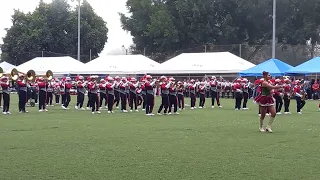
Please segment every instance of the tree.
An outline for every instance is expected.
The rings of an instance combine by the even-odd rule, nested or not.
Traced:
[[[77,30],[78,14],[77,9],[72,10],[66,0],[53,0],[52,3],[46,3],[40,1],[39,6],[31,13],[26,14],[17,10],[15,10],[12,16],[12,26],[10,29],[6,29],[7,33],[3,40],[3,45],[1,45],[2,52],[2,59],[17,65],[24,63],[35,56],[29,55],[34,52],[38,52],[42,51],[51,52],[67,55],[75,56],[77,53]],[[83,1],[81,7],[81,55],[89,55],[90,49],[93,58],[97,57],[99,53],[103,50],[104,46],[107,41],[107,37],[108,29],[103,19],[96,14],[91,6],[87,1]],[[86,62],[90,59],[86,56],[81,58],[81,62]]]
[[[251,0],[242,1],[236,0],[127,0],[127,7],[131,15],[127,17],[121,13],[121,21],[123,29],[129,31],[133,37],[133,41],[137,45],[135,51],[141,53],[146,47],[148,56],[163,55],[166,59],[187,48],[189,53],[194,49],[199,50],[198,47],[206,46],[210,49],[211,47],[220,46],[219,51],[230,51],[235,53],[239,51],[239,46],[229,46],[233,44],[245,44],[248,50],[247,59],[255,61],[256,56],[263,50],[264,45],[270,45],[272,37],[272,16],[273,4],[272,0],[263,0],[265,1]],[[277,2],[277,36],[280,46],[276,51],[281,51],[281,48],[291,45],[305,45],[307,40],[311,38],[314,45],[319,41],[320,0],[282,0]],[[266,54],[271,54],[271,49],[265,49]]]

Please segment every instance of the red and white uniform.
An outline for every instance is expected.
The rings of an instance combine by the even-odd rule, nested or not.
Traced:
[[[221,88],[217,86],[220,86],[218,85],[218,81],[214,78],[211,78],[213,79],[209,82],[211,92],[212,91],[217,91],[218,88]]]
[[[154,95],[154,91],[155,81],[153,82],[151,82],[151,78],[148,78],[148,75],[147,78],[147,79],[145,83],[144,82],[144,86],[146,93],[146,94],[153,95]]]
[[[88,87],[91,93],[95,94],[99,93],[98,92],[99,85],[94,82],[93,83],[92,81],[88,83]]]
[[[289,96],[291,96],[291,85],[289,84],[284,84],[283,91],[284,91],[284,95]]]
[[[170,84],[164,81],[165,82],[162,82],[160,86],[161,88],[161,94],[169,94],[169,92]]]
[[[192,81],[188,86],[191,94],[195,94],[196,90],[196,84],[192,84],[194,83]]]
[[[57,80],[55,81],[53,87],[54,85],[54,93],[57,95],[61,94],[60,93],[60,84],[59,80]]]
[[[182,82],[178,82],[178,86],[177,91],[178,95],[184,95],[184,89],[185,91],[184,84]]]
[[[17,82],[18,87],[19,85],[19,90],[22,91],[28,92],[27,91],[27,83],[24,78],[23,80],[19,79],[18,79]]]
[[[64,95],[65,93],[65,79],[62,79],[58,86],[59,86],[61,95]]]
[[[242,86],[239,82],[235,82],[237,83],[234,83],[233,87],[234,91],[238,93],[242,93],[243,91],[242,90]]]
[[[120,81],[118,88],[119,86],[119,92],[123,94],[124,94],[128,93],[126,91],[128,86],[128,82],[126,78],[124,77],[122,77],[121,82]]]
[[[114,90],[116,83],[112,82],[115,80],[111,77],[108,77],[108,82],[106,84],[106,89],[109,96],[112,95],[110,96],[114,96]]]
[[[79,80],[77,83],[77,92],[80,93],[85,94],[85,88],[86,84],[83,80]]]
[[[244,80],[243,83],[242,87],[242,91],[245,93],[249,93],[249,84],[247,80]]]
[[[206,90],[204,83],[202,83],[198,88],[198,92],[201,94],[205,94]]]
[[[129,85],[129,91],[134,94],[136,94],[136,91],[138,87],[138,84],[135,78],[131,78],[131,81]]]
[[[314,92],[318,92],[319,90],[319,85],[316,81],[312,86],[312,88]]]
[[[145,83],[145,79],[144,82],[142,82],[139,89],[142,90],[139,92],[143,95],[146,95]]]
[[[295,84],[293,91],[294,91],[294,95],[300,97],[302,97],[302,92],[301,94],[302,90],[302,87],[301,86],[297,84],[296,86]]]
[[[46,93],[47,89],[47,83],[43,80],[39,80],[37,83],[38,86],[40,91],[45,91]]]
[[[107,87],[106,89],[107,84],[106,80],[104,80],[102,79],[99,84],[99,87],[100,93],[106,94],[107,92]]]
[[[9,82],[7,77],[3,77],[5,78],[1,78],[0,84],[2,91],[2,93],[10,94],[9,87]]]
[[[217,90],[217,92],[221,92],[223,87],[222,88],[223,84],[223,83],[219,81],[216,81],[217,86],[216,84]]]
[[[9,81],[7,77],[4,77],[0,78],[0,90],[2,94],[0,95],[3,96],[3,114],[12,114],[9,112],[10,102],[10,86]],[[1,96],[0,98],[1,101]],[[1,102],[0,104],[1,106]]]
[[[70,91],[72,87],[73,86],[71,81],[69,80],[68,79],[65,83],[65,91],[66,93],[70,93]]]

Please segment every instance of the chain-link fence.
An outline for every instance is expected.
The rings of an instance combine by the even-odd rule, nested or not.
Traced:
[[[150,58],[160,63],[170,59],[182,53],[192,53],[215,52],[229,52],[234,54],[238,56],[255,64],[258,64],[262,62],[271,58],[272,46],[270,45],[254,45],[240,44],[222,45],[218,45],[208,44],[206,45],[202,45],[195,47],[176,51],[173,53],[153,53],[150,55],[146,55]],[[294,45],[278,44],[276,47],[276,58],[281,60],[293,66],[298,65],[312,58],[320,55],[320,45]],[[35,51],[33,52],[25,52],[17,55],[13,64],[18,65],[22,63],[37,57],[54,57],[69,56],[77,59],[77,55],[69,54],[64,54],[52,52],[42,51]],[[80,59],[83,62],[88,62],[95,58],[88,55],[81,55]]]
[[[25,52],[18,55],[13,59],[12,63],[17,66],[34,58],[39,57],[56,57],[69,56],[75,59],[77,59],[77,55],[67,54],[58,53],[45,51],[36,51],[32,52]],[[88,62],[91,60],[91,56],[89,55],[81,55],[80,58],[81,61],[84,62]]]
[[[172,54],[167,56],[163,59],[165,57],[159,57],[157,53],[150,56],[153,59],[159,59],[158,61],[162,62],[166,60],[170,59],[182,53],[220,52],[229,52],[234,54],[238,56],[255,64],[258,64],[262,62],[271,58],[272,54],[272,45],[251,45],[243,44],[221,45],[214,45],[210,44],[208,45],[202,45],[197,47],[185,49],[177,51]],[[298,65],[312,58],[320,55],[320,45],[297,45],[293,46],[293,45],[280,44],[276,46],[276,58],[285,62],[293,66]]]

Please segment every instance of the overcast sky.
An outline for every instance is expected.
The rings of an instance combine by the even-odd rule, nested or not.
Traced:
[[[116,49],[121,49],[122,45],[125,45],[125,47],[129,47],[132,43],[132,38],[129,33],[122,30],[121,25],[118,14],[118,12],[127,13],[127,10],[125,6],[126,0],[87,0],[91,5],[94,9],[96,13],[100,16],[107,22],[107,26],[109,30],[108,37],[108,41],[102,54],[107,53]],[[40,0],[0,0],[0,43],[3,43],[2,39],[6,33],[4,28],[8,28],[12,25],[11,21],[11,17],[14,9],[18,9],[25,12],[33,11],[37,6]],[[76,7],[76,3],[69,0],[70,4]],[[45,2],[51,2],[51,0],[45,0]]]

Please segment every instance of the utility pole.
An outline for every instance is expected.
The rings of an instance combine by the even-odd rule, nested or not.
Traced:
[[[276,43],[276,0],[273,0],[273,17],[272,15],[273,19],[273,25],[272,40],[272,58],[275,59],[275,55]]]
[[[80,43],[81,43],[80,40],[80,26],[81,28],[80,23],[80,17],[81,19],[80,12],[81,0],[78,0],[78,43],[77,58],[79,62],[80,60],[80,46],[81,48]]]

